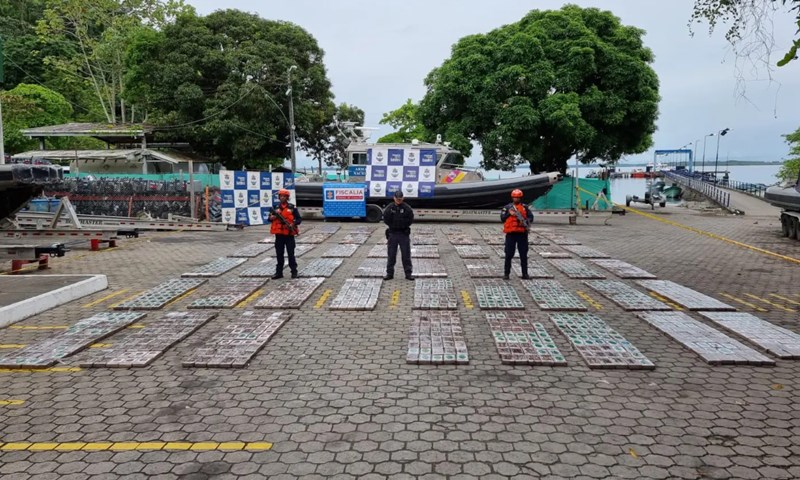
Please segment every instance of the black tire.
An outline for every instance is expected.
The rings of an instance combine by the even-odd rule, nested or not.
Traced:
[[[366,207],[366,221],[369,223],[377,223],[381,221],[383,213],[380,207],[376,205],[372,204],[368,204]]]
[[[782,215],[781,218],[782,236],[785,237],[789,237],[790,235],[790,226],[789,224],[791,217],[785,216],[787,215]]]
[[[630,207],[631,202],[631,198],[626,198],[626,206],[629,207]]]
[[[790,217],[789,222],[789,238],[797,240],[800,239],[800,220],[794,217]]]
[[[666,207],[666,202],[663,202],[659,203],[659,206],[662,208]]]

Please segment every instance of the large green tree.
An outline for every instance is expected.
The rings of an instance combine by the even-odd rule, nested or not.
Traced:
[[[480,142],[483,153],[483,166],[488,169],[508,169],[528,161],[533,171],[565,171],[567,160],[574,156],[584,163],[599,159],[615,162],[623,155],[643,152],[651,146],[658,110],[658,77],[650,65],[654,55],[642,42],[644,30],[624,25],[610,12],[568,5],[557,11],[532,11],[519,21],[487,33],[464,37],[453,47],[451,57],[429,74],[425,81],[427,92],[420,106],[421,117],[428,131],[440,133],[457,148],[469,156],[472,141]]]
[[[0,100],[3,106],[3,131],[6,150],[10,155],[38,147],[36,141],[25,137],[20,131],[24,129],[62,123],[69,120],[73,112],[72,107],[62,95],[39,85],[20,84],[11,90],[0,93]]]
[[[720,24],[727,26],[725,39],[730,43],[738,57],[745,57],[756,63],[768,62],[774,45],[773,28],[776,15],[790,19],[797,27],[794,38],[789,45],[778,47],[782,50],[777,65],[783,66],[796,59],[800,48],[800,0],[695,0],[691,22],[708,22],[710,34]]]
[[[354,138],[354,133],[352,129],[353,125],[363,125],[365,116],[364,111],[353,105],[342,103],[336,107],[335,115],[330,121],[310,136],[310,140],[303,140],[304,147],[312,157],[318,161],[319,169],[321,174],[323,161],[328,166],[334,165],[345,169],[348,165],[348,159],[346,153],[346,148]]]
[[[230,168],[263,168],[268,163],[277,163],[288,156],[289,129],[288,124],[287,72],[291,66],[298,66],[290,73],[294,106],[296,133],[301,146],[306,149],[319,144],[336,111],[323,61],[324,52],[308,32],[289,22],[265,20],[256,15],[234,10],[222,10],[203,17],[190,14],[181,15],[174,23],[157,32],[142,31],[131,42],[128,55],[129,69],[126,78],[126,91],[137,104],[147,109],[149,121],[161,127],[161,135],[190,141],[195,149],[220,161]]]
[[[785,135],[784,137],[790,146],[790,158],[786,160],[784,164],[778,172],[777,177],[782,181],[793,181],[797,180],[800,173],[800,127],[795,132]]]

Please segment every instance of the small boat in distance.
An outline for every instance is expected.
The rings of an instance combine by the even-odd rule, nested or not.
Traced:
[[[529,203],[546,193],[561,178],[561,174],[557,172],[546,173],[495,180],[486,180],[480,169],[463,165],[463,155],[445,143],[428,143],[415,141],[407,144],[369,144],[364,141],[354,141],[346,149],[349,167],[345,183],[364,183],[368,161],[368,150],[375,147],[395,149],[428,149],[436,151],[435,183],[433,198],[407,198],[406,200],[412,207],[419,208],[486,209],[502,207],[510,201],[509,195],[512,190],[519,189],[523,191],[525,202]],[[295,189],[298,204],[304,206],[323,206],[323,184],[325,180],[321,175],[308,175],[296,178]],[[392,202],[391,196],[375,196],[373,191],[373,196],[367,196],[367,203],[383,207]]]

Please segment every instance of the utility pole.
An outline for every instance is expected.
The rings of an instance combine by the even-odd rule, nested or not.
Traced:
[[[714,184],[718,183],[717,182],[717,173],[719,154],[720,138],[726,135],[730,130],[728,127],[718,132],[717,141],[717,146],[715,159],[714,180]]]
[[[292,65],[287,72],[288,89],[287,94],[289,97],[289,118],[291,158],[291,166],[292,174],[294,175],[296,171],[296,157],[295,134],[294,114],[293,107],[293,94],[291,78],[291,74],[292,70],[296,69],[297,65]]]
[[[5,164],[4,136],[3,126],[2,109],[2,100],[0,100],[0,164]],[[4,60],[3,41],[2,37],[0,37],[0,82],[4,82]]]
[[[708,137],[713,136],[714,136],[714,132],[705,136],[704,139],[703,157],[702,164],[702,171],[703,175],[705,171],[705,166],[706,146],[706,141]]]

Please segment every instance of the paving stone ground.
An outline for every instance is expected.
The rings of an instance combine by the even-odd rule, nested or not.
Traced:
[[[465,266],[440,227],[455,225],[486,246],[476,229],[492,224],[424,224],[436,226],[440,255],[459,296],[459,313],[471,359],[468,365],[418,365],[406,363],[407,333],[412,317],[414,283],[400,277],[384,283],[374,312],[329,311],[330,301],[384,235],[381,228],[323,284],[244,369],[183,368],[180,362],[216,330],[246,310],[219,310],[219,316],[143,369],[86,369],[64,372],[0,372],[0,400],[23,399],[23,405],[0,405],[0,442],[60,442],[233,441],[274,443],[269,451],[122,451],[118,452],[0,451],[0,479],[189,479],[388,478],[753,479],[800,478],[800,361],[778,360],[776,366],[710,365],[628,312],[553,268],[551,273],[572,293],[585,292],[598,304],[589,308],[657,365],[654,370],[591,370],[528,295],[521,295],[527,312],[544,325],[567,360],[567,366],[553,367],[502,364]],[[782,327],[800,333],[800,303],[798,295],[799,265],[631,213],[605,224],[594,222],[536,224],[670,280],[697,290]],[[104,252],[74,251],[63,259],[53,259],[51,273],[108,274],[110,289],[25,320],[20,326],[69,325],[110,307],[118,301],[265,238],[265,227],[228,232],[150,233]],[[656,216],[799,259],[800,243],[781,238],[777,218],[703,215],[680,209],[655,210]],[[54,334],[53,330],[0,329],[0,345],[27,344]],[[302,265],[321,255],[358,224],[343,223],[340,231],[297,261]],[[267,257],[264,253],[214,280],[219,285]],[[199,291],[166,307],[163,311],[185,311]],[[123,288],[128,292],[90,307],[83,306]],[[102,341],[112,344],[135,330],[126,330]],[[474,308],[467,309],[460,291],[468,291]],[[525,291],[519,278],[508,281],[520,294]],[[314,307],[327,290],[332,290],[321,309]],[[722,293],[754,305],[735,303]],[[695,320],[714,325],[692,311]]]

